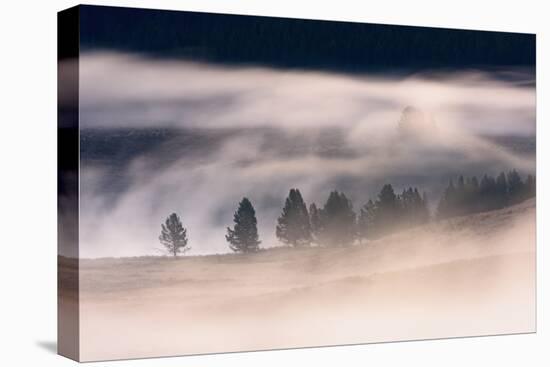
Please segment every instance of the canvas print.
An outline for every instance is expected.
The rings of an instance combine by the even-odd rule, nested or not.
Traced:
[[[59,13],[59,353],[83,361],[152,357],[536,332],[535,240],[536,134],[535,35],[529,34],[112,7],[80,6]]]

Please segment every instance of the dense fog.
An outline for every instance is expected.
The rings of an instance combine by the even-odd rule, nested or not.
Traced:
[[[178,213],[188,231],[192,255],[229,252],[224,233],[242,196],[249,197],[256,209],[262,248],[279,245],[275,237],[275,225],[289,188],[298,187],[307,202],[322,206],[331,190],[342,190],[353,202],[356,210],[377,194],[384,183],[390,183],[399,191],[412,184],[427,193],[432,209],[449,180],[459,174],[471,175],[492,174],[513,168],[525,174],[534,172],[535,95],[533,76],[518,69],[489,73],[466,71],[402,76],[395,74],[386,76],[334,74],[299,70],[269,69],[255,66],[228,67],[172,60],[150,59],[135,55],[97,52],[83,55],[80,60],[81,196],[80,255],[84,257],[158,255],[160,224],[172,212]],[[533,143],[526,151],[516,149],[514,136]],[[118,136],[110,141],[108,135]]]

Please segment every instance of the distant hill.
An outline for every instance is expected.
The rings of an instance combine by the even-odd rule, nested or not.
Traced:
[[[86,169],[100,168],[104,173],[99,181],[94,180],[90,185],[97,185],[95,189],[111,198],[110,202],[114,203],[120,193],[124,192],[132,182],[133,178],[128,171],[134,161],[139,160],[142,168],[149,169],[152,175],[179,162],[187,167],[210,163],[228,143],[244,135],[256,144],[266,157],[293,158],[310,155],[320,157],[350,159],[357,158],[359,153],[346,144],[345,130],[334,128],[321,129],[314,134],[286,134],[282,130],[258,127],[254,128],[203,129],[199,128],[155,128],[133,129],[129,128],[109,129],[83,129],[80,133],[80,146],[81,168]],[[457,167],[449,167],[447,172],[438,172],[444,178],[441,183],[433,172],[424,171],[406,172],[395,177],[384,177],[397,185],[419,185],[425,190],[441,188],[443,182],[447,182],[450,174],[456,174]],[[534,137],[508,136],[485,136],[481,138],[491,142],[504,151],[529,158],[534,156],[536,146]],[[377,191],[382,183],[367,174],[362,178],[341,177],[337,184],[348,192],[354,193],[369,188]],[[479,170],[485,172],[499,162],[495,157],[479,157],[488,159],[484,164],[461,168],[460,173],[466,175],[479,174]],[[431,199],[436,200],[439,194],[438,190]],[[247,134],[242,135],[245,129]]]

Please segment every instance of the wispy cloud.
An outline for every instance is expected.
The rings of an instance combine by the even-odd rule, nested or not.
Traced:
[[[157,60],[116,53],[92,53],[83,55],[80,62],[82,127],[104,126],[149,127],[154,126],[203,127],[268,126],[292,128],[331,126],[350,128],[367,123],[371,129],[376,125],[394,124],[403,106],[412,105],[431,112],[442,125],[458,124],[480,132],[517,133],[534,133],[535,111],[535,89],[521,86],[521,75],[516,75],[513,82],[496,80],[490,74],[473,71],[459,73],[385,78],[368,76],[352,76],[305,71],[288,71],[254,67],[233,68],[180,61]],[[530,82],[531,75],[524,78]]]

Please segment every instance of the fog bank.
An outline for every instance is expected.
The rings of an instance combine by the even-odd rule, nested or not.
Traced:
[[[351,76],[298,70],[277,70],[251,66],[234,68],[180,61],[157,60],[116,53],[90,53],[80,58],[81,138],[89,131],[100,131],[104,134],[122,134],[124,144],[110,142],[100,147],[97,138],[81,142],[81,208],[81,257],[145,255],[157,253],[160,224],[170,212],[177,212],[188,229],[192,254],[227,252],[228,248],[223,236],[238,202],[244,196],[249,197],[256,208],[263,247],[278,245],[274,235],[275,221],[290,187],[299,187],[308,204],[313,201],[322,206],[330,190],[343,190],[354,202],[356,210],[379,191],[383,183],[392,183],[399,192],[406,185],[414,185],[427,192],[433,204],[449,178],[455,175],[491,173],[516,168],[523,173],[534,172],[534,154],[526,155],[496,144],[480,135],[532,136],[535,130],[535,89],[524,85],[531,79],[506,81],[476,71],[406,77]],[[422,111],[432,124],[418,124],[412,134],[405,135],[397,128],[403,109],[411,105]],[[137,128],[152,142],[147,150],[134,148],[144,144],[131,133]],[[96,156],[86,155],[90,147],[97,150]],[[160,128],[167,137],[156,141]],[[127,150],[123,161],[121,150]]]

